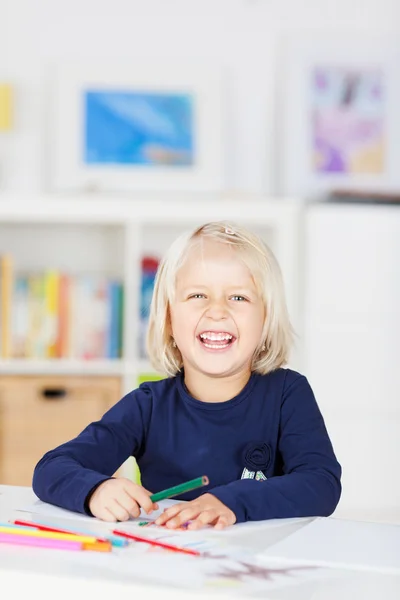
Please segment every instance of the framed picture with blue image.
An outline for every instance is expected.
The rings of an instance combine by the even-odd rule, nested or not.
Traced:
[[[221,81],[220,74],[209,69],[176,67],[169,65],[100,65],[63,66],[55,77],[53,100],[53,117],[51,125],[51,157],[50,186],[53,191],[94,191],[103,192],[162,191],[217,191],[223,188],[223,117]]]

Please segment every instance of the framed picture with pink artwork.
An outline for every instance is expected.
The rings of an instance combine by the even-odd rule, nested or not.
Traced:
[[[281,138],[280,172],[279,177],[281,191],[285,194],[307,197],[313,197],[339,189],[373,190],[377,192],[390,192],[400,188],[400,170],[398,166],[400,158],[400,114],[398,108],[400,101],[400,73],[398,69],[400,52],[395,40],[371,38],[317,37],[310,36],[305,40],[292,40],[287,44],[281,66],[281,78],[279,84],[283,109],[280,126]]]

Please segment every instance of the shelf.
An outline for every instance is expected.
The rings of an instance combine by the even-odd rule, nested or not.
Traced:
[[[252,194],[227,193],[223,194],[202,194],[193,192],[186,194],[134,194],[130,196],[118,194],[71,194],[67,195],[53,194],[0,194],[0,221],[23,222],[43,222],[125,224],[126,221],[156,223],[179,223],[208,220],[239,219],[251,223],[258,223],[261,216],[265,224],[280,223],[291,214],[296,213],[301,209],[302,203],[299,198],[276,198]]]
[[[3,375],[30,375],[34,374],[55,375],[92,375],[96,376],[125,375],[130,375],[135,376],[142,373],[151,374],[156,372],[149,361],[142,359],[134,362],[125,360],[94,360],[52,359],[7,359],[9,360],[0,359],[0,377]]]
[[[8,360],[0,360],[0,375],[29,375],[35,374],[62,375],[91,375],[98,376],[121,375],[124,373],[125,362],[121,360],[100,360],[86,361],[62,359],[45,359],[41,360],[31,359],[12,359]]]
[[[136,363],[135,371],[138,373],[154,373],[155,371],[151,364],[149,360],[143,359],[139,359]]]

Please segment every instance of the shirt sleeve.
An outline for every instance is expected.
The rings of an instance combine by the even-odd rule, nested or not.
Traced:
[[[279,518],[319,516],[329,516],[335,509],[341,496],[341,467],[336,458],[320,411],[311,388],[306,378],[300,375],[283,389],[278,447],[283,464],[283,475],[271,477],[264,481],[249,479],[239,480],[213,489],[209,492],[218,498],[235,513],[238,522]]]
[[[35,467],[32,485],[34,493],[43,501],[77,512],[87,513],[85,502],[89,493],[103,481],[110,479],[128,457],[137,455],[144,443],[149,408],[151,411],[151,400],[147,393],[141,390],[135,390],[123,398],[103,415],[100,421],[91,423],[75,438],[46,453]]]

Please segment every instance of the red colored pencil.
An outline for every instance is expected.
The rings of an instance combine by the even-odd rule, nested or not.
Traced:
[[[177,546],[170,544],[157,540],[144,537],[118,530],[113,530],[112,533],[138,542],[142,542],[147,543],[151,545],[174,551],[192,555],[195,556],[201,556],[201,552],[187,548]]]
[[[38,523],[31,522],[20,520],[13,520],[13,524],[28,527],[35,528],[41,531],[44,531],[56,533],[62,533],[74,535],[80,535],[73,531],[42,525]],[[107,543],[110,541],[103,538],[99,538],[93,534],[93,537],[96,537],[96,541],[99,542]]]
[[[47,526],[39,524],[40,523],[35,523],[22,520],[15,520],[12,522],[16,525],[17,525],[35,528],[39,530],[44,531],[59,533],[74,533],[63,529],[61,529]]]

